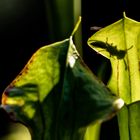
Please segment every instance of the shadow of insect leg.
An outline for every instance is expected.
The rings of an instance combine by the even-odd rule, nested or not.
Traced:
[[[132,47],[133,49],[133,44],[131,47],[127,49],[127,51],[131,49]]]
[[[127,70],[128,66],[127,68],[127,64],[124,58],[123,61],[125,66],[125,70]]]
[[[127,64],[124,58],[123,59],[125,66],[125,70],[129,69],[128,68]],[[128,50],[132,49],[133,48],[133,44],[130,48],[128,48],[124,54],[126,54]]]

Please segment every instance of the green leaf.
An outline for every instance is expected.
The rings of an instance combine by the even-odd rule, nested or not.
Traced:
[[[101,124],[99,123],[95,123],[97,124],[92,124],[87,127],[86,130],[84,140],[99,140],[100,136],[100,130]]]
[[[7,110],[5,111],[14,113],[14,118],[28,125],[31,131],[32,139],[35,140],[91,140],[85,136],[88,126],[96,122],[101,122],[110,118],[115,115],[118,110],[123,106],[123,101],[119,98],[113,95],[106,87],[102,82],[97,79],[85,64],[76,49],[71,36],[71,37],[62,41],[49,45],[45,46],[41,48],[36,52],[34,54],[21,72],[9,86],[5,90],[2,97],[2,107]],[[76,30],[74,29],[73,35]]]
[[[140,87],[140,78],[139,63],[140,53],[139,55],[140,43],[140,23],[129,18],[125,16],[124,12],[124,17],[118,21],[102,29],[89,38],[88,43],[90,47],[107,58],[110,59],[112,68],[112,72],[111,77],[108,83],[108,86],[110,90],[125,101],[126,105],[126,106],[140,100],[140,93],[139,95]],[[132,129],[133,122],[128,120],[134,115],[134,114],[138,116],[139,116],[139,112],[136,111],[136,109],[133,110],[124,107],[121,111],[118,116],[120,131],[121,140],[130,140],[128,139],[134,140],[138,140],[139,138],[138,130],[136,124]],[[137,124],[139,124],[139,120],[136,120]],[[126,134],[125,136],[123,135]]]
[[[139,120],[140,112],[140,101],[136,101],[138,102],[131,103],[133,104],[125,105],[118,114],[118,118],[120,131],[121,140],[139,140],[140,136],[139,129],[140,131],[140,118]]]
[[[89,38],[88,42],[89,46],[99,53],[100,53],[104,56],[110,59],[112,67],[112,75],[110,80],[108,84],[108,86],[112,91],[114,93],[122,98],[127,104],[140,100],[140,95],[138,91],[140,91],[140,87],[139,62],[139,41],[140,35],[139,37],[140,31],[140,23],[128,18],[124,15],[124,18],[102,29]]]
[[[139,110],[140,112],[140,101],[138,101],[129,105],[128,106],[129,120],[130,137],[131,140],[139,140],[140,136],[139,129],[140,131],[140,119],[139,118],[140,114]]]

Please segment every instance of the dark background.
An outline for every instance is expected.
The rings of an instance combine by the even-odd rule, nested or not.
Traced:
[[[1,0],[0,3],[0,92],[1,95],[6,86],[14,79],[24,66],[31,56],[36,50],[42,46],[53,42],[50,40],[48,32],[47,20],[46,19],[44,1],[42,0]],[[83,40],[83,57],[88,66],[92,69],[95,74],[96,74],[99,67],[103,61],[106,61],[109,65],[109,61],[92,51],[87,45],[87,39],[95,32],[90,30],[90,26],[99,26],[104,27],[118,20],[123,17],[123,11],[126,11],[126,16],[135,20],[140,21],[139,6],[138,0],[129,1],[127,0],[82,0],[82,26],[83,34],[82,32]],[[118,134],[117,121],[115,117],[110,121],[103,123],[101,131],[101,140],[119,140]],[[59,38],[62,40],[66,38]],[[56,38],[56,41],[58,41],[58,38]],[[109,73],[106,75],[109,76]]]
[[[7,85],[14,79],[21,70],[31,56],[36,50],[38,48],[43,45],[47,43],[47,32],[46,34],[47,29],[44,12],[44,8],[43,1],[41,0],[1,0],[0,3],[0,66],[0,92],[2,92]]]

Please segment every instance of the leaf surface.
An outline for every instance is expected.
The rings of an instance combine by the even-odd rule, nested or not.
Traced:
[[[97,32],[89,38],[88,43],[90,47],[107,58],[110,59],[112,68],[112,72],[111,77],[108,83],[108,86],[110,90],[124,100],[126,105],[121,111],[118,116],[120,131],[121,140],[138,140],[139,138],[139,133],[137,128],[140,124],[138,120],[136,118],[136,123],[134,123],[134,118],[130,116],[136,115],[134,116],[140,116],[138,109],[137,109],[139,105],[137,103],[140,99],[140,93],[139,95],[140,87],[140,77],[139,64],[140,52],[139,54],[140,46],[140,23],[125,16],[124,12],[124,17],[118,21],[104,28]]]
[[[21,72],[9,86],[5,90],[2,97],[2,106],[7,110],[5,111],[14,113],[14,118],[28,125],[31,131],[32,139],[35,140],[90,140],[89,138],[85,138],[85,134],[89,125],[98,121],[103,121],[108,119],[115,115],[118,110],[123,106],[123,101],[111,93],[102,82],[97,79],[85,64],[82,59],[79,55],[76,49],[71,36],[71,37],[62,41],[49,45],[45,46],[41,48],[36,52],[34,54]]]
[[[125,103],[129,104],[140,99],[140,94],[136,91],[140,91],[140,84],[139,63],[139,56],[140,58],[139,51],[140,47],[139,43],[140,33],[140,23],[129,18],[124,15],[124,18],[102,29],[89,38],[88,42],[89,46],[99,53],[100,53],[104,56],[110,59],[112,67],[112,73],[111,78],[108,84],[108,86],[112,91],[114,93],[118,95],[122,98],[124,99]]]

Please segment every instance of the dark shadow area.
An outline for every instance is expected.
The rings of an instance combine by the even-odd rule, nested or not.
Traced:
[[[9,115],[7,113],[4,109],[0,108],[0,137],[8,133],[8,125],[9,125],[11,120],[10,119]]]
[[[114,117],[110,120],[103,123],[102,123],[100,136],[100,140],[119,140],[120,139],[119,136],[119,131],[117,119],[117,116]]]
[[[46,34],[47,30],[47,25],[45,20],[44,5],[43,1],[35,0],[22,0],[16,1],[12,0],[10,1],[6,0],[6,1],[2,0],[1,2],[0,0],[0,48],[1,46],[0,53],[0,62],[1,66],[0,79],[0,94],[4,90],[7,85],[14,79],[24,66],[35,51],[42,46],[47,44],[47,38]]]

